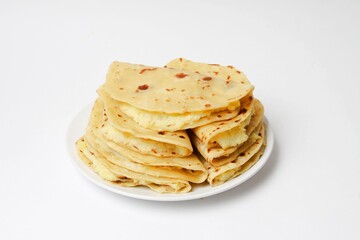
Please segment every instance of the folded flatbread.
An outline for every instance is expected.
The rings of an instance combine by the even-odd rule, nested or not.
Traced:
[[[177,58],[167,63],[165,67],[180,70],[198,73],[215,78],[222,79],[222,85],[228,86],[229,88],[236,87],[236,89],[241,89],[237,98],[240,99],[252,92],[254,88],[244,74],[233,66],[222,66],[218,64],[209,64],[205,63],[195,62],[182,58]],[[227,94],[226,89],[223,93]],[[220,89],[221,92],[225,89]]]
[[[115,181],[120,184],[144,185],[154,188],[158,191],[173,192],[181,192],[190,191],[191,187],[188,182],[201,183],[205,181],[208,175],[207,171],[197,156],[194,153],[186,157],[160,157],[141,153],[132,150],[121,144],[118,144],[105,138],[102,130],[109,122],[108,114],[104,114],[104,106],[99,98],[93,107],[85,136],[77,142],[78,151],[81,158],[90,165],[91,165],[96,172],[105,179],[111,181]],[[149,143],[140,141],[141,144],[146,145]],[[161,181],[165,184],[161,186]],[[119,174],[122,176],[118,179]],[[138,148],[145,149],[139,146]]]
[[[238,155],[238,157],[231,162],[228,163],[221,166],[216,167],[207,162],[204,158],[202,160],[205,166],[209,172],[208,181],[210,185],[215,186],[223,183],[241,174],[246,171],[254,165],[261,156],[265,148],[266,141],[265,140],[265,125],[263,125],[259,134],[258,133],[259,138],[247,149]]]
[[[191,191],[191,186],[189,182],[177,179],[158,177],[153,176],[132,171],[127,169],[111,163],[94,149],[90,149],[82,137],[81,139],[76,142],[77,152],[81,160],[82,160],[96,172],[104,179],[110,181],[115,184],[122,186],[129,187],[137,186],[141,185],[146,186],[157,192],[162,193],[183,193]]]
[[[233,147],[229,149],[222,150],[221,148],[208,149],[204,148],[200,141],[197,137],[193,138],[195,144],[198,151],[207,162],[214,166],[220,166],[230,162],[234,160],[242,153],[251,146],[260,138],[258,135],[260,131],[263,124],[262,121],[250,135],[246,141],[239,146],[237,147]]]
[[[193,112],[200,112],[225,108],[247,95],[247,93],[254,88],[248,81],[243,83],[236,81],[225,84],[223,79],[189,71],[177,69],[170,69],[117,62],[113,62],[108,72],[105,85],[106,90],[112,98],[130,105],[136,108],[152,112],[159,112],[171,114],[179,114]]]
[[[248,83],[235,81],[228,84],[224,84],[224,80],[217,77],[181,70],[162,68],[156,68],[147,66],[115,62],[109,68],[107,79],[103,87],[99,89],[100,94],[106,95],[115,102],[118,109],[132,119],[138,124],[144,127],[159,131],[174,131],[197,127],[203,125],[216,121],[230,119],[238,114],[240,105],[240,99],[254,88]]]
[[[128,104],[111,98],[104,86],[103,86],[98,89],[98,93],[105,103],[107,109],[117,114],[113,116],[123,116],[140,127],[140,130],[144,128],[151,129],[154,131],[170,131],[174,132],[179,130],[197,127],[216,121],[229,119],[237,115],[240,109],[240,102],[238,101],[232,103],[226,108],[222,108],[215,111],[211,110],[199,112],[195,112],[179,114],[170,114],[159,112],[152,112],[136,108]],[[120,127],[118,125],[114,127]]]
[[[108,141],[118,145],[123,146],[143,154],[147,154],[164,157],[183,157],[191,155],[193,150],[191,143],[186,131],[178,131],[174,132],[162,131],[157,131],[140,126],[125,114],[120,111],[115,104],[104,95],[100,95],[100,99],[96,100],[92,114],[103,117],[96,118],[102,123],[95,122],[93,128],[97,128],[97,131]]]
[[[241,109],[238,115],[228,120],[214,122],[209,124],[192,129],[195,135],[209,148],[213,148],[218,146],[222,148],[222,149],[226,149],[231,147],[235,147],[246,141],[248,137],[245,128],[249,123],[254,112],[253,109],[253,97],[250,95],[248,98],[244,99]]]
[[[194,134],[190,134],[194,145],[200,154],[209,162],[214,166],[218,166],[227,162],[232,161],[231,158],[238,152],[249,144],[254,141],[255,134],[251,139],[251,135],[256,129],[258,133],[262,125],[263,114],[264,112],[262,104],[256,98],[254,101],[253,114],[243,117],[244,121],[236,123],[236,118],[225,122],[226,123],[220,122],[213,123],[208,126],[204,126],[193,130],[197,130],[202,139]],[[224,144],[220,145],[215,143],[218,142],[230,142],[231,147],[223,148]],[[216,130],[223,133],[216,135]],[[205,135],[209,133],[215,133],[212,135]],[[210,140],[215,138],[217,141]],[[237,119],[241,119],[240,115]],[[222,126],[227,127],[222,129]],[[222,136],[225,139],[221,139]]]

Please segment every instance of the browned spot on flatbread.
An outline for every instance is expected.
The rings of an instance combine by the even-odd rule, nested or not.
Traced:
[[[138,73],[142,74],[147,71],[153,71],[157,69],[158,68],[147,68],[143,69]]]
[[[188,74],[183,73],[179,73],[175,75],[177,78],[183,78],[189,75],[186,75]]]
[[[150,87],[146,84],[138,86],[138,89],[141,90],[146,90]]]

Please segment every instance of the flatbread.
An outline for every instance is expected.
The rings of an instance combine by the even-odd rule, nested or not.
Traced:
[[[252,133],[246,141],[229,154],[225,155],[222,155],[215,158],[213,157],[208,158],[207,159],[208,155],[213,156],[206,152],[200,152],[200,153],[204,159],[208,161],[212,166],[220,166],[230,162],[236,159],[240,154],[244,152],[251,146],[260,138],[259,134],[262,126],[264,124],[260,123],[256,130],[252,132]],[[213,150],[215,149],[210,149]]]
[[[118,176],[111,171],[104,163],[100,161],[96,158],[91,157],[87,157],[88,153],[88,152],[85,141],[83,137],[81,137],[77,142],[76,140],[76,145],[77,153],[81,160],[87,165],[92,168],[95,172],[99,174],[101,178],[102,178],[109,181],[116,181],[118,180]]]
[[[228,120],[215,122],[196,128],[192,130],[197,137],[203,142],[203,144],[209,148],[213,148],[219,146],[224,149],[237,146],[246,141],[248,137],[246,133],[245,127],[250,123],[251,117],[253,113],[253,98],[251,95],[241,104],[241,108],[242,108],[237,116],[233,118]]]
[[[256,140],[256,142],[244,152],[231,162],[217,167],[210,165],[206,160],[202,159],[205,166],[209,172],[208,181],[210,185],[215,186],[222,184],[230,179],[235,177],[248,170],[252,166],[253,166],[260,157],[265,147],[265,124],[260,131],[260,138]]]
[[[155,176],[170,177],[177,178],[188,181],[198,183],[204,182],[207,176],[207,172],[197,156],[193,154],[187,157],[160,157],[139,153],[117,144],[104,138],[102,134],[101,127],[105,122],[101,120],[104,115],[96,113],[96,108],[93,109],[85,137],[87,144],[97,151],[109,161],[115,164],[133,171]]]
[[[159,112],[152,112],[136,108],[128,104],[111,98],[105,87],[99,87],[98,93],[104,102],[107,109],[111,112],[113,117],[112,122],[115,122],[115,127],[119,128],[119,125],[123,125],[125,118],[127,122],[140,126],[140,131],[144,128],[150,129],[154,131],[171,131],[173,132],[190,128],[193,128],[211,123],[215,121],[230,119],[237,115],[240,109],[240,102],[236,101],[230,104],[225,108],[217,109],[216,111],[212,110],[179,114],[170,114]],[[121,124],[117,124],[116,119],[121,120]],[[122,129],[128,128],[130,126],[124,126]]]
[[[106,140],[125,147],[143,154],[147,154],[164,157],[183,157],[191,155],[193,150],[190,140],[186,131],[168,132],[160,132],[144,128],[138,125],[124,114],[120,114],[119,112],[114,110],[114,106],[108,104],[106,110],[103,103],[102,99],[97,99],[94,105],[91,115],[92,122],[89,123],[89,127],[96,128],[99,133]]]
[[[241,95],[240,99],[252,92],[254,88],[251,84],[247,78],[244,73],[240,72],[239,70],[232,66],[222,66],[218,64],[209,64],[205,63],[195,62],[182,58],[178,58],[173,60],[166,64],[166,68],[171,68],[181,70],[198,73],[208,76],[221,79],[225,85],[235,85],[241,87]]]
[[[231,147],[224,149],[219,146],[209,144],[207,145],[203,142],[194,134],[190,134],[191,138],[194,145],[200,154],[209,162],[213,165],[217,166],[224,162],[228,161],[227,157],[228,157],[237,153],[233,153],[240,150],[237,149],[240,148],[245,144],[248,144],[249,139],[242,143],[237,146]],[[264,112],[262,104],[256,99],[254,99],[254,111],[255,113],[251,115],[251,119],[249,124],[245,128],[242,134],[245,134],[250,137],[254,130],[257,134],[259,132],[262,125],[263,114]],[[250,139],[250,143],[251,141],[254,139]]]
[[[247,81],[236,81],[225,84],[223,79],[218,78],[189,71],[174,69],[154,67],[118,62],[113,62],[110,67],[106,79],[105,86],[106,90],[112,98],[130,105],[136,108],[152,112],[157,112],[173,114],[178,114],[190,112],[200,112],[219,109],[228,107],[231,103],[236,102],[245,96],[254,87]]]
[[[130,151],[125,148],[121,149],[123,152],[116,151],[109,146],[108,146],[98,138],[90,134],[86,134],[85,139],[90,146],[106,158],[109,162],[132,171],[158,177],[164,177],[178,179],[196,183],[201,183],[205,181],[208,173],[195,154],[188,157],[184,158],[182,162],[174,160],[171,158],[161,158],[148,155],[142,155],[132,151]],[[120,150],[117,146],[116,150]]]
[[[86,162],[91,162],[90,166],[104,179],[110,181],[115,184],[122,186],[130,187],[137,186],[141,185],[146,186],[157,192],[162,193],[185,193],[191,191],[191,185],[186,181],[175,179],[170,178],[156,177],[149,175],[135,172],[119,166],[115,165],[108,161],[100,154],[94,149],[89,148],[85,141],[81,139],[77,142],[77,151],[81,159]],[[101,169],[93,166],[97,165],[93,163],[101,163]]]
[[[258,99],[254,98],[254,113],[255,113],[252,117],[250,122],[249,125],[246,126],[246,134],[249,135],[253,132],[256,127],[263,121],[264,112],[264,108],[262,104]]]

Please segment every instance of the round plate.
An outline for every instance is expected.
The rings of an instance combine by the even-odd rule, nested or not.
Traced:
[[[269,123],[265,117],[267,145],[262,156],[254,166],[244,173],[233,179],[228,181],[221,185],[213,187],[206,183],[202,184],[193,184],[191,192],[179,194],[163,194],[157,193],[146,187],[139,186],[137,187],[122,187],[111,183],[102,179],[77,157],[75,146],[75,142],[85,133],[86,126],[87,126],[92,106],[88,106],[78,113],[71,122],[68,130],[67,139],[66,138],[69,155],[85,177],[97,185],[108,190],[125,196],[139,199],[157,201],[182,201],[203,198],[224,192],[237,186],[244,182],[256,174],[264,165],[268,160],[272,151],[274,143],[274,136]]]

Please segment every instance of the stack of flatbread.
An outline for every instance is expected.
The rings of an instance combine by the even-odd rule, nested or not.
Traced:
[[[260,102],[252,96],[253,87],[244,75],[233,67],[192,62],[182,58],[171,61],[164,67],[154,67],[118,62],[111,63],[105,82],[97,91],[99,96],[93,107],[85,135],[76,142],[77,151],[80,158],[104,179],[118,185],[130,187],[142,185],[160,193],[184,193],[191,191],[191,184],[198,184],[207,180],[211,185],[217,185],[237,176],[247,170],[260,158],[265,146],[265,127],[263,123],[263,108]]]
[[[261,156],[265,148],[265,126],[263,122],[264,109],[260,101],[253,96],[253,87],[244,74],[232,66],[222,66],[215,64],[196,63],[191,61],[179,58],[174,60],[167,64],[167,67],[189,71],[198,72],[209,77],[222,79],[224,85],[230,87],[241,86],[241,96],[238,100],[240,105],[240,110],[235,116],[225,120],[220,120],[192,128],[190,132],[191,139],[199,154],[198,155],[207,169],[209,174],[207,179],[211,186],[218,185],[241,174],[254,165]]]

